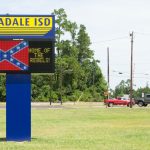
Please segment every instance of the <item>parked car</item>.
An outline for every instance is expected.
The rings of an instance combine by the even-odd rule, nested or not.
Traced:
[[[144,107],[142,106],[146,107],[149,103],[150,105],[150,94],[145,94],[143,98],[137,98],[136,97],[135,102],[139,107]]]
[[[130,99],[125,99],[127,98],[119,97],[121,98],[116,98],[108,99],[104,100],[104,104],[108,106],[108,107],[112,107],[114,105],[125,105],[129,107],[130,105]],[[132,101],[132,105],[136,104],[135,103],[133,99]]]

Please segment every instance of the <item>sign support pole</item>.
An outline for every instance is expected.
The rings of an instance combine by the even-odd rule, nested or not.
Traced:
[[[6,140],[9,141],[30,141],[31,139],[31,74],[8,74],[7,72],[6,77]]]

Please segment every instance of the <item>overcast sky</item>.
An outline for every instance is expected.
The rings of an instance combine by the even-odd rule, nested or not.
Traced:
[[[150,51],[150,0],[79,0],[28,0],[23,0],[25,1],[17,0],[6,0],[1,2],[0,9],[0,14],[7,14],[5,13],[14,14],[49,14],[55,9],[64,8],[70,20],[77,22],[78,25],[83,24],[87,27],[87,32],[88,32],[92,42],[91,48],[95,51],[95,58],[101,61],[99,64],[105,77],[107,77],[107,47],[111,48],[110,49],[110,87],[113,88],[122,80],[127,80],[130,76],[130,39],[129,34],[131,31],[135,31],[134,38],[134,80],[135,88],[142,87],[149,83],[150,85]],[[118,72],[122,72],[124,74],[118,74]]]

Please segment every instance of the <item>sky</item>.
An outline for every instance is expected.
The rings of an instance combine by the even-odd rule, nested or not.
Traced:
[[[14,14],[50,14],[55,9],[64,8],[68,16],[68,19],[74,22],[74,21],[79,25],[84,24],[91,39],[91,49],[94,50],[94,58],[100,60],[99,65],[101,68],[105,78],[107,79],[107,46],[110,50],[110,88],[115,88],[115,86],[119,84],[121,80],[126,80],[130,78],[130,53],[131,41],[129,33],[134,32],[133,59],[134,66],[133,70],[134,76],[133,80],[134,88],[144,87],[145,85],[150,84],[150,56],[149,58],[150,50],[150,10],[149,8],[150,4],[150,0],[85,0],[35,0],[27,0],[23,1],[17,0],[6,0],[1,2],[0,9],[0,14],[7,14],[5,13]],[[119,74],[120,71],[123,74]]]

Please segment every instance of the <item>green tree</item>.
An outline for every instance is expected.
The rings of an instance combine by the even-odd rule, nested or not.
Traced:
[[[78,33],[77,42],[77,47],[79,50],[78,59],[79,63],[81,63],[86,59],[92,59],[93,55],[93,51],[91,50],[89,46],[90,46],[91,42],[90,43],[90,38],[87,32],[86,31],[86,27],[84,25],[80,25],[80,28]]]
[[[62,36],[65,34],[67,23],[67,15],[64,9],[62,8],[58,9],[57,11],[56,8],[52,14],[54,14],[56,19],[55,18],[56,28],[56,33],[55,31],[56,37],[56,41],[57,55],[60,56],[62,44],[61,41]]]
[[[55,102],[61,94],[64,101],[69,100],[73,101],[77,100],[90,101],[98,101],[104,98],[104,91],[106,91],[107,85],[100,68],[98,64],[100,62],[94,59],[94,53],[90,47],[91,41],[85,26],[83,25],[78,26],[76,22],[72,22],[68,20],[67,15],[64,9],[61,8],[57,10],[55,9],[53,13],[56,19],[56,25],[55,23],[56,29],[56,55],[55,62],[56,70],[54,74],[38,75],[32,74],[32,101],[48,101],[51,97]],[[1,100],[5,100],[6,95],[5,86],[5,76],[0,76],[0,96]]]
[[[78,26],[77,26],[76,22],[67,21],[66,30],[67,31],[70,33],[71,37],[72,46],[76,45],[75,44],[76,37],[77,33]]]
[[[138,88],[135,92],[134,90],[133,96],[134,98],[141,97],[142,97],[142,93],[146,94],[150,94],[150,89],[149,85],[146,85],[146,86],[142,88],[143,87]]]
[[[115,97],[120,96],[122,96],[126,94],[130,94],[130,80],[129,79],[125,81],[123,79],[115,88],[114,95]]]
[[[6,99],[6,88],[5,87],[6,83],[6,79],[4,75],[0,75],[0,101],[5,101]]]

